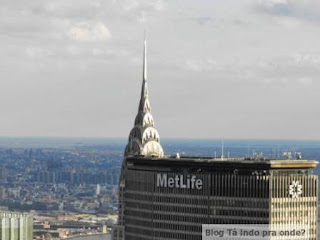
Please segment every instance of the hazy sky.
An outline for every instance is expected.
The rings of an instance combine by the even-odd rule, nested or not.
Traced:
[[[162,138],[247,138],[320,139],[320,0],[120,0],[0,0],[0,110],[0,136],[127,137],[132,127],[138,106],[142,76],[142,57],[144,29],[147,29],[148,47],[148,75],[150,99],[157,128]]]

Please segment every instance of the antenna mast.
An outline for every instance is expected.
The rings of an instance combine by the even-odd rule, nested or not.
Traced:
[[[222,145],[222,151],[221,158],[223,161],[224,157],[224,141],[225,140],[221,139]]]

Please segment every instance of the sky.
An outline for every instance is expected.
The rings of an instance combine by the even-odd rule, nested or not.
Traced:
[[[0,110],[0,136],[87,137],[115,137],[126,138],[133,126],[140,96],[144,32],[146,29],[148,45],[148,77],[149,95],[157,130],[162,138],[287,139],[320,139],[320,43],[320,1],[312,0],[121,0],[0,0]]]

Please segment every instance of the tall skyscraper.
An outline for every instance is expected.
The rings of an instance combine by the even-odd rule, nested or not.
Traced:
[[[33,216],[29,214],[20,213],[12,212],[0,212],[0,239],[3,240],[32,240],[33,238]]]
[[[126,148],[119,185],[119,220],[113,231],[113,240],[154,240],[183,239],[198,240],[202,239],[202,224],[276,224],[281,225],[294,224],[307,225],[309,232],[308,239],[316,240],[317,236],[318,177],[311,172],[319,164],[315,161],[296,159],[265,159],[261,157],[249,158],[216,158],[175,157],[165,156],[159,140],[159,135],[154,126],[147,88],[146,49],[145,43],[143,78],[141,97],[137,115],[134,126],[130,133],[128,144]],[[281,239],[292,239],[289,237]]]
[[[135,119],[134,126],[129,135],[128,143],[125,150],[119,182],[119,202],[118,213],[119,211],[118,223],[113,229],[113,240],[120,240],[124,239],[125,233],[124,223],[125,207],[124,197],[126,180],[126,171],[127,169],[126,158],[130,156],[140,156],[161,157],[165,156],[161,145],[160,144],[160,137],[158,132],[154,126],[154,122],[153,118],[151,114],[151,107],[148,96],[147,77],[147,45],[145,40],[144,44],[143,67],[143,79],[142,83],[141,96],[139,104],[138,111],[137,115]]]

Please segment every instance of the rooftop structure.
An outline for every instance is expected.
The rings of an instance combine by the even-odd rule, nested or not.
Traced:
[[[275,159],[262,159],[240,158],[224,158],[196,157],[181,157],[179,158],[173,157],[153,158],[140,156],[138,157],[127,157],[128,167],[137,167],[140,165],[160,167],[161,166],[180,166],[187,167],[200,166],[203,168],[214,167],[218,167],[220,172],[222,168],[226,168],[250,170],[253,169],[257,170],[261,169],[266,170],[297,169],[303,170],[304,169],[312,169],[316,167],[318,163],[317,161],[309,160],[297,160]]]

